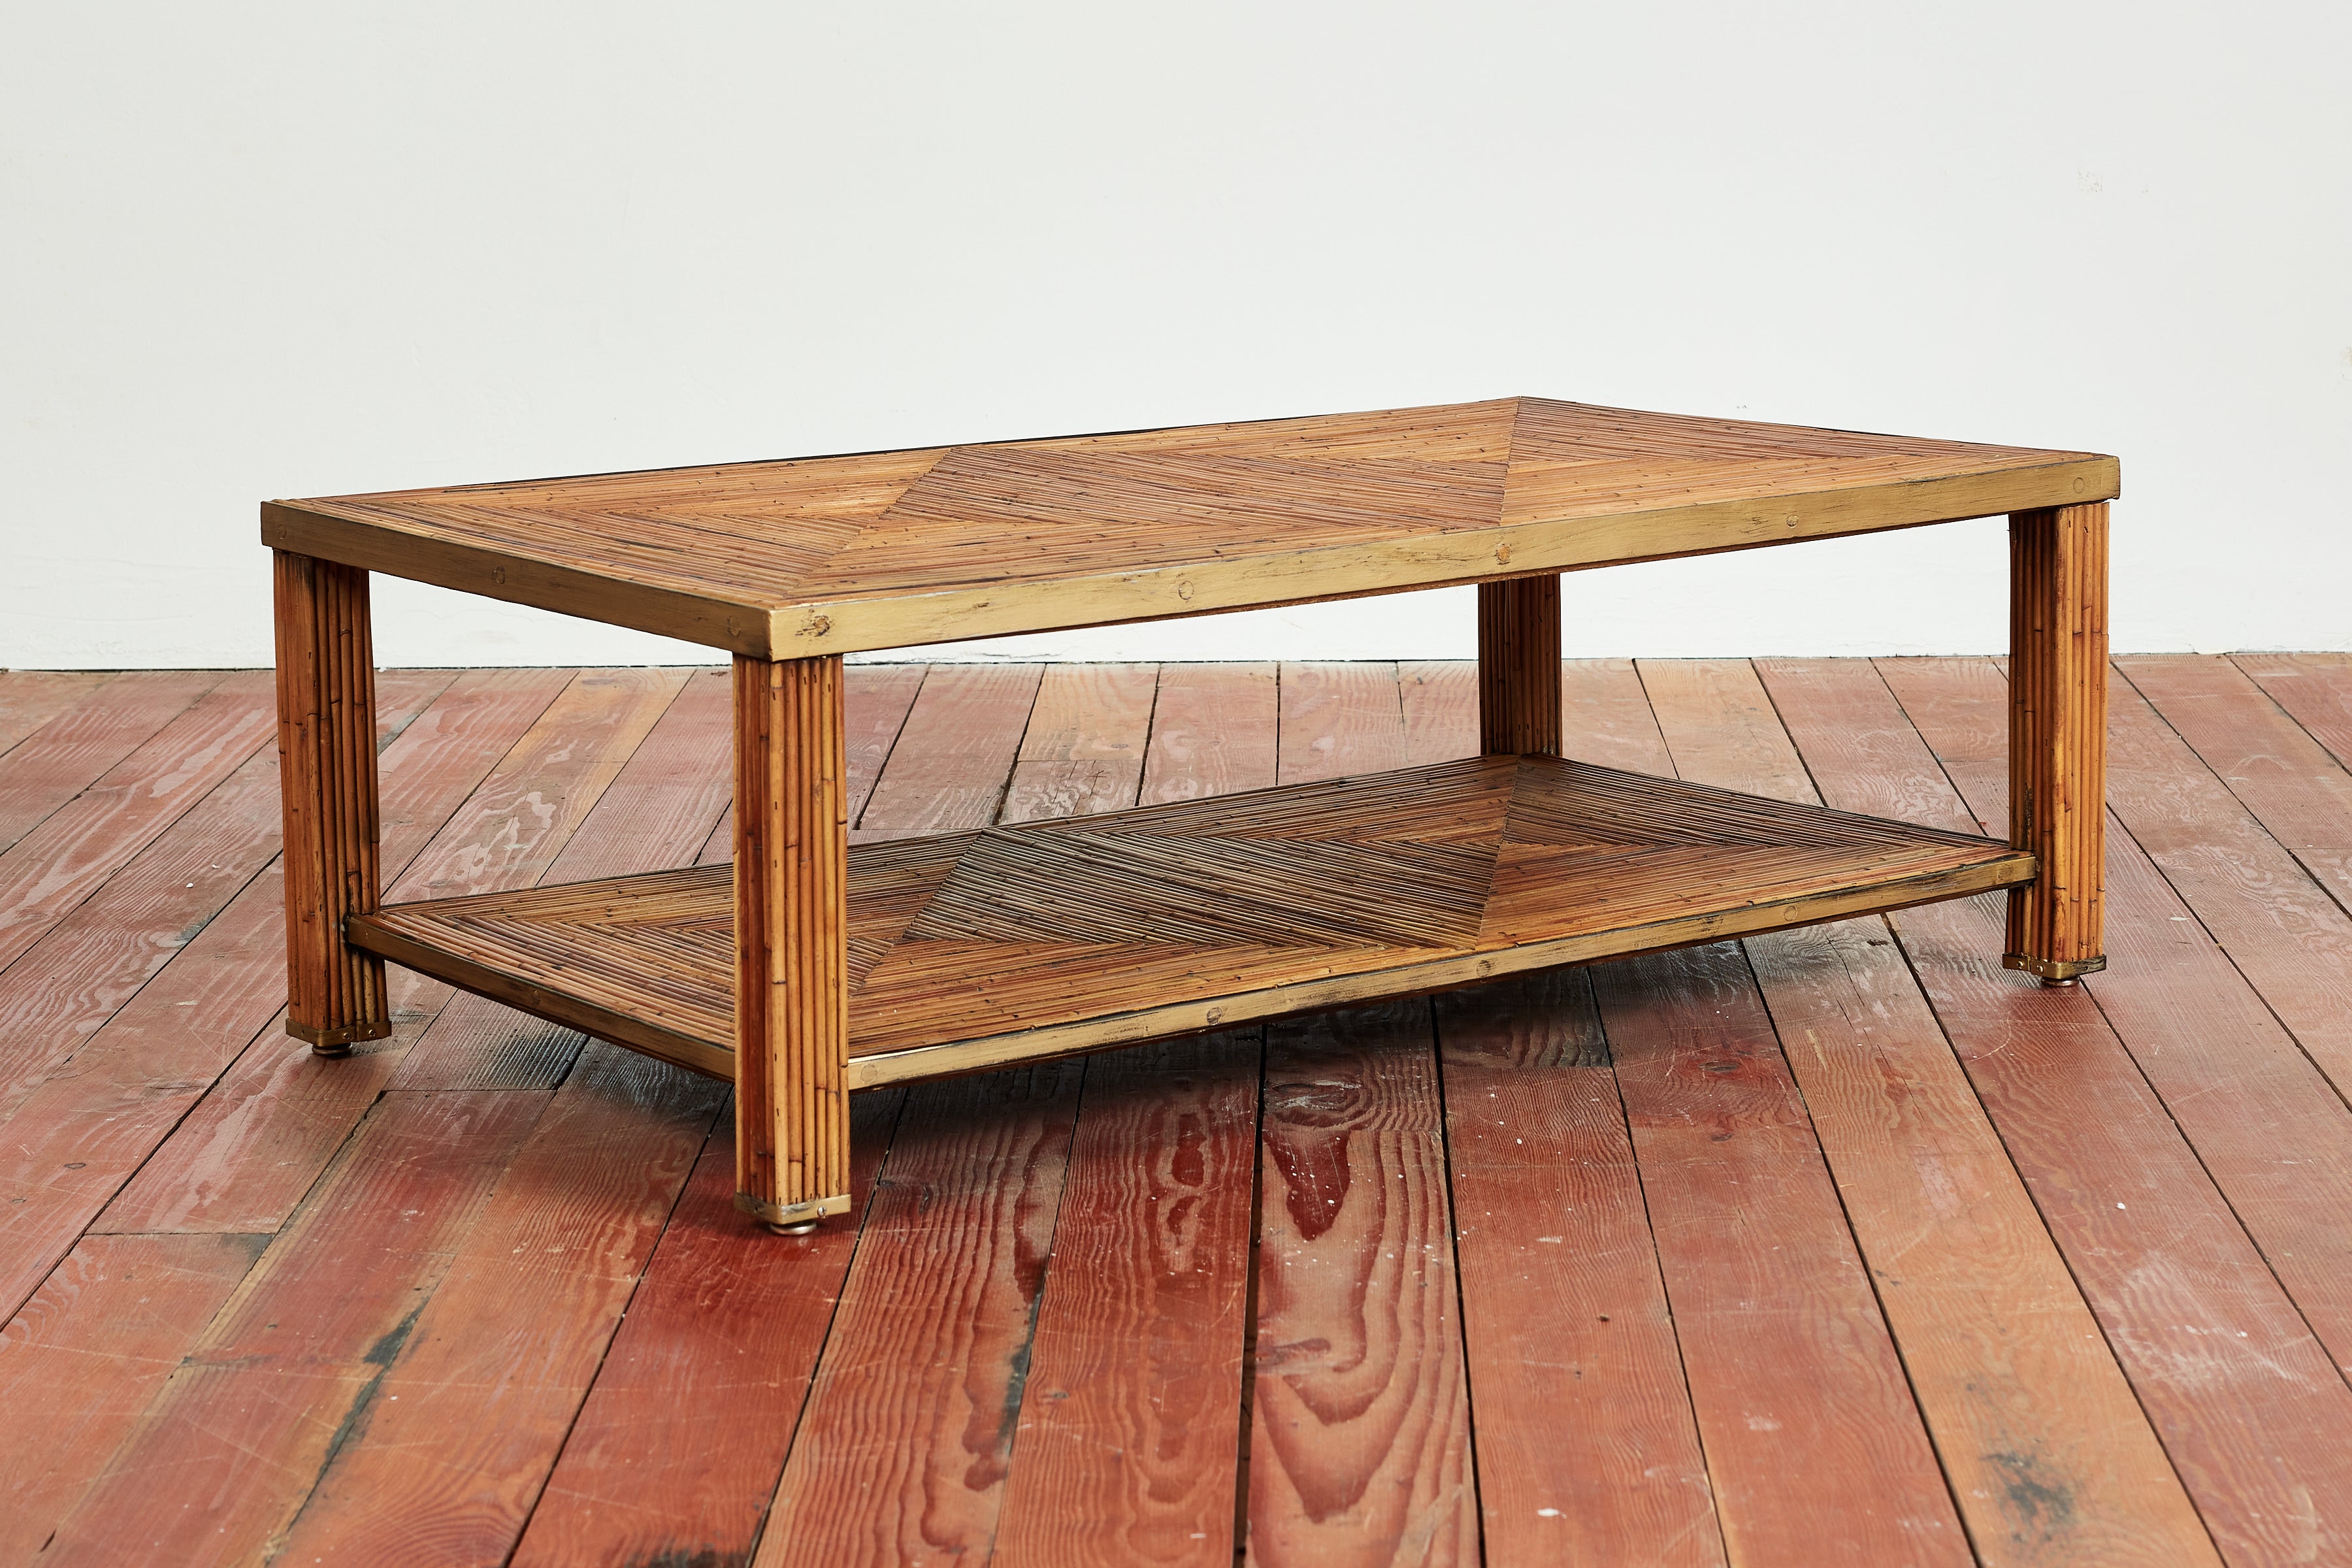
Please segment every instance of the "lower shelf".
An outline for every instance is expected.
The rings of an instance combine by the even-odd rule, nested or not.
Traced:
[[[1547,758],[1482,757],[1373,775],[945,837],[855,846],[849,854],[851,1087],[866,1088],[1192,1032],[1290,1012],[1444,988],[1492,976],[1690,944],[1980,892],[2033,879],[2032,855],[1981,838]],[[719,866],[391,907],[348,923],[354,944],[490,998],[720,1078],[733,1077],[731,870]]]

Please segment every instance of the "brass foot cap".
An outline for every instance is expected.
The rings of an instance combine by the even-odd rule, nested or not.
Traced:
[[[847,1213],[851,1203],[847,1194],[793,1204],[780,1204],[739,1191],[735,1200],[737,1209],[755,1217],[777,1235],[803,1235],[813,1230],[823,1216]]]
[[[2017,953],[2008,953],[2001,959],[2004,968],[2031,973],[2048,983],[2070,983],[2084,975],[2102,971],[2107,966],[2105,955],[2082,959],[2065,960],[2047,960]]]
[[[2079,988],[2081,983],[2078,978],[2067,977],[2045,977],[2041,980],[2041,986],[2049,989],[2069,989]]]
[[[299,1024],[289,1017],[284,1025],[286,1034],[312,1045],[316,1055],[330,1057],[349,1056],[353,1043],[389,1037],[393,1031],[389,1020],[379,1019],[344,1026],[319,1026]]]

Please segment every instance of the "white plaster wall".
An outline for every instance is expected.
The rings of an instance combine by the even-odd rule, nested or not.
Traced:
[[[93,4],[8,5],[0,47],[0,666],[257,665],[269,653],[259,498],[1535,394],[1625,405],[2105,450],[2126,463],[2116,545],[2116,642],[2122,648],[2352,647],[2352,125],[2344,89],[2352,6],[2149,4],[1219,5]],[[1570,577],[1570,651],[1666,655],[1981,650],[2002,640],[2000,524],[1981,523]],[[971,655],[1163,658],[1468,654],[1467,604],[1448,593],[973,646]],[[378,592],[379,655],[399,664],[705,658],[677,644],[388,582]]]

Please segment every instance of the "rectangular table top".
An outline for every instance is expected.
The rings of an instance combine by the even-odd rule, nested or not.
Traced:
[[[1646,413],[1520,397],[1413,409],[268,502],[261,508],[264,543],[364,568],[770,658],[799,658],[1343,597],[1766,545],[2115,498],[2119,464],[2104,456]]]

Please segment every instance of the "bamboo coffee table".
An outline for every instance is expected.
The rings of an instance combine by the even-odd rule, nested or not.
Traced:
[[[781,1230],[847,1210],[849,1091],[2008,888],[2007,964],[2060,984],[2100,967],[2106,510],[2119,469],[2109,457],[1654,415],[1524,398],[1390,412],[275,502],[262,507],[262,539],[275,550],[291,1032],[331,1056],[388,1032],[385,960],[736,1085],[739,1206]],[[1370,595],[1477,582],[1481,757],[1395,772],[1058,821],[851,847],[845,831],[842,655],[850,652]],[[2005,843],[1584,765],[1560,758],[1559,573],[2003,513],[2011,517],[2011,826]],[[734,864],[391,907],[380,905],[369,573],[376,571],[693,641],[734,655]]]

